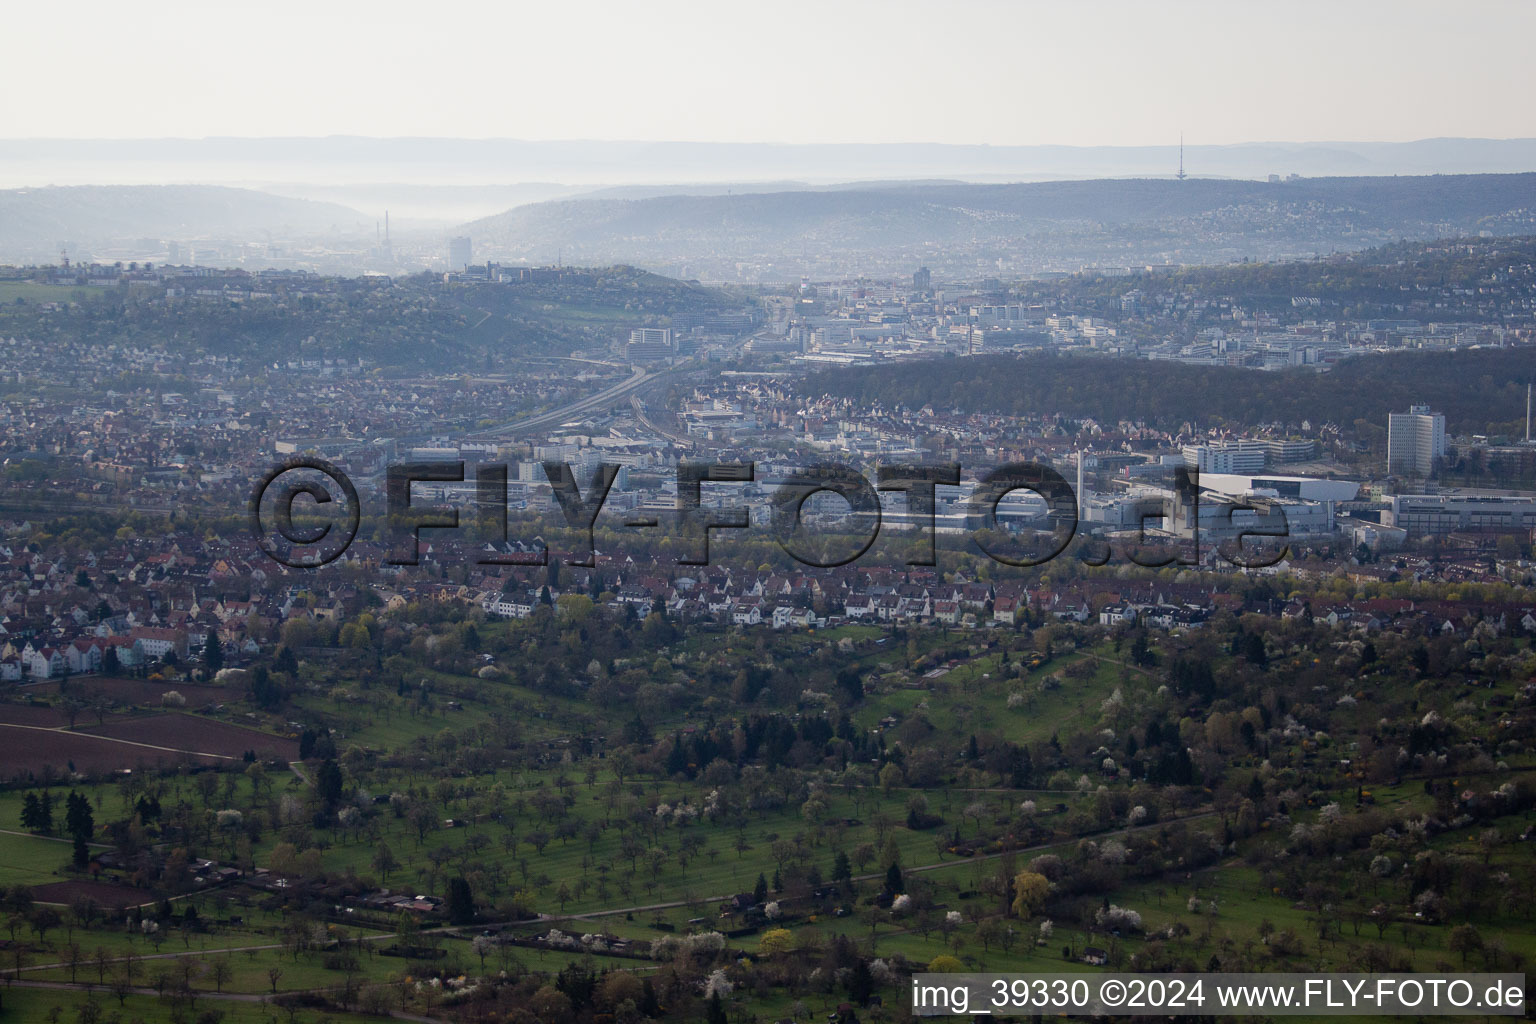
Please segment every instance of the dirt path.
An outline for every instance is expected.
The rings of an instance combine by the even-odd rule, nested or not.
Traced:
[[[91,991],[102,990],[111,994],[109,987],[98,984],[43,981],[7,980],[6,984],[11,987],[69,991]],[[269,994],[211,992],[197,990],[194,994],[197,999],[205,999],[252,1004],[264,1004],[272,998]],[[443,1024],[443,1020],[397,1011],[390,1011],[388,1016],[395,1019],[418,1022],[422,1024]],[[151,987],[138,986],[127,990],[128,994],[159,997],[160,993]],[[331,990],[324,989],[289,990],[279,995],[315,993],[323,994]]]
[[[967,858],[960,858],[904,869],[904,874],[926,873],[968,864],[1042,852],[1058,848],[1075,840],[1066,839]],[[637,913],[676,908],[694,903],[717,903],[729,899],[730,894],[691,900],[678,900],[613,909],[558,915],[541,915],[541,920],[588,920],[620,914]],[[1217,814],[1216,810],[1207,810],[1190,815],[1137,826],[1129,826],[1078,838],[1096,838],[1123,835],[1209,818]],[[853,876],[853,881],[867,881],[884,879],[884,871]]]
[[[221,754],[157,745],[93,733],[77,731],[66,726],[50,727],[4,723],[0,725],[0,729],[16,729],[88,737],[105,742],[120,744],[168,753],[208,757],[226,761],[240,761],[242,758]]]
[[[0,834],[50,841],[72,845],[73,840],[55,836],[50,836],[29,832],[0,828]],[[100,849],[110,849],[110,844],[91,842],[87,846]]]

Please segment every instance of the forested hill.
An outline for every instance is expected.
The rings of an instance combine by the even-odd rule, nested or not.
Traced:
[[[1148,291],[1205,300],[1216,306],[1237,305],[1251,313],[1270,313],[1290,322],[1297,313],[1292,297],[1309,296],[1318,300],[1308,316],[1321,320],[1416,319],[1421,321],[1499,323],[1536,287],[1536,236],[1487,238],[1467,238],[1397,243],[1330,259],[1235,263],[1218,267],[1186,266],[1174,270],[1111,276],[1083,272],[1063,279],[1024,280],[1015,286],[1015,300],[1043,304],[1118,323],[1134,320],[1137,314],[1125,310],[1121,300],[1126,293]]]
[[[1404,411],[1412,404],[1427,404],[1445,413],[1449,432],[1512,433],[1523,429],[1526,382],[1536,378],[1536,348],[1513,348],[1367,356],[1346,360],[1327,373],[1301,368],[1276,372],[1130,359],[1058,357],[1053,355],[958,357],[833,370],[811,376],[803,385],[807,396],[828,395],[891,407],[949,409],[1023,416],[1059,413],[1076,419],[1091,418],[1106,424],[1139,420],[1158,429],[1177,430],[1182,424],[1248,426],[1265,423],[1292,425],[1333,423],[1353,434],[1358,420],[1383,429],[1389,412]]]
[[[204,354],[251,357],[263,363],[307,357],[362,359],[375,366],[457,372],[524,355],[566,355],[577,350],[606,351],[636,326],[667,326],[675,316],[712,314],[741,308],[738,300],[722,292],[623,266],[596,268],[565,268],[530,280],[494,284],[446,283],[432,273],[399,278],[306,276],[292,280],[255,278],[238,270],[195,278],[195,287],[216,292],[260,287],[269,297],[238,302],[197,297],[167,302],[159,289],[43,287],[23,280],[0,286],[0,296],[15,295],[15,300],[0,302],[0,337],[21,337],[41,345],[76,343],[158,348],[194,359]]]
[[[528,205],[468,224],[461,230],[499,251],[536,258],[575,253],[585,261],[653,262],[659,259],[787,254],[818,255],[886,250],[909,245],[973,246],[1006,243],[1031,260],[1110,259],[1129,266],[1141,262],[1227,262],[1243,256],[1266,259],[1282,253],[1352,251],[1401,239],[1529,232],[1536,203],[1536,174],[1308,179],[1278,183],[1248,181],[1131,179],[1004,184],[941,183],[869,185],[846,189],[715,196],[675,195],[634,200],[574,199]]]

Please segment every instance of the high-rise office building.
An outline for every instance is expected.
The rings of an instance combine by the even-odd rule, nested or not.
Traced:
[[[1429,406],[1411,406],[1407,414],[1389,413],[1388,434],[1388,464],[1389,472],[1427,476],[1432,472],[1435,458],[1446,455],[1445,422],[1443,414],[1432,412]]]
[[[451,271],[463,271],[472,260],[472,247],[471,238],[467,236],[458,236],[450,238],[448,245],[448,261]]]
[[[663,328],[637,328],[630,331],[630,344],[660,345],[669,349],[672,345],[672,330]]]
[[[626,347],[626,355],[631,364],[662,361],[669,359],[676,354],[671,330],[662,328],[638,328],[631,330],[629,343]]]

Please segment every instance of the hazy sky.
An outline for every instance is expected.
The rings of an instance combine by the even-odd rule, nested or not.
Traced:
[[[11,5],[0,69],[0,137],[357,135],[817,142],[911,141],[1008,144],[1167,144],[1179,136],[1204,144],[1256,140],[1405,140],[1437,136],[1536,137],[1535,3],[1381,0],[1158,2],[982,0],[851,2],[832,0],[593,2],[267,2],[248,4],[78,1]]]

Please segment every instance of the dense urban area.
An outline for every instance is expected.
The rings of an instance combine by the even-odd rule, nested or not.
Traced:
[[[522,1024],[909,1020],[906,980],[918,971],[1523,971],[1536,953],[1536,443],[1536,238],[1519,216],[1443,239],[1351,226],[1371,249],[1229,263],[1221,244],[1275,213],[1241,206],[1210,222],[1203,258],[1029,273],[973,240],[924,264],[919,250],[774,281],[778,257],[693,281],[635,268],[479,258],[465,236],[429,269],[377,251],[366,276],[187,264],[155,238],[156,259],[0,267],[0,1002],[19,1021],[339,1024],[377,1018]],[[272,498],[252,489],[287,460],[318,460],[356,486],[351,499],[311,468],[287,543],[272,557]],[[988,484],[1022,463],[1065,483],[1066,492]],[[785,489],[798,488],[798,529],[780,530]],[[1131,254],[1166,257],[1154,224]]]

